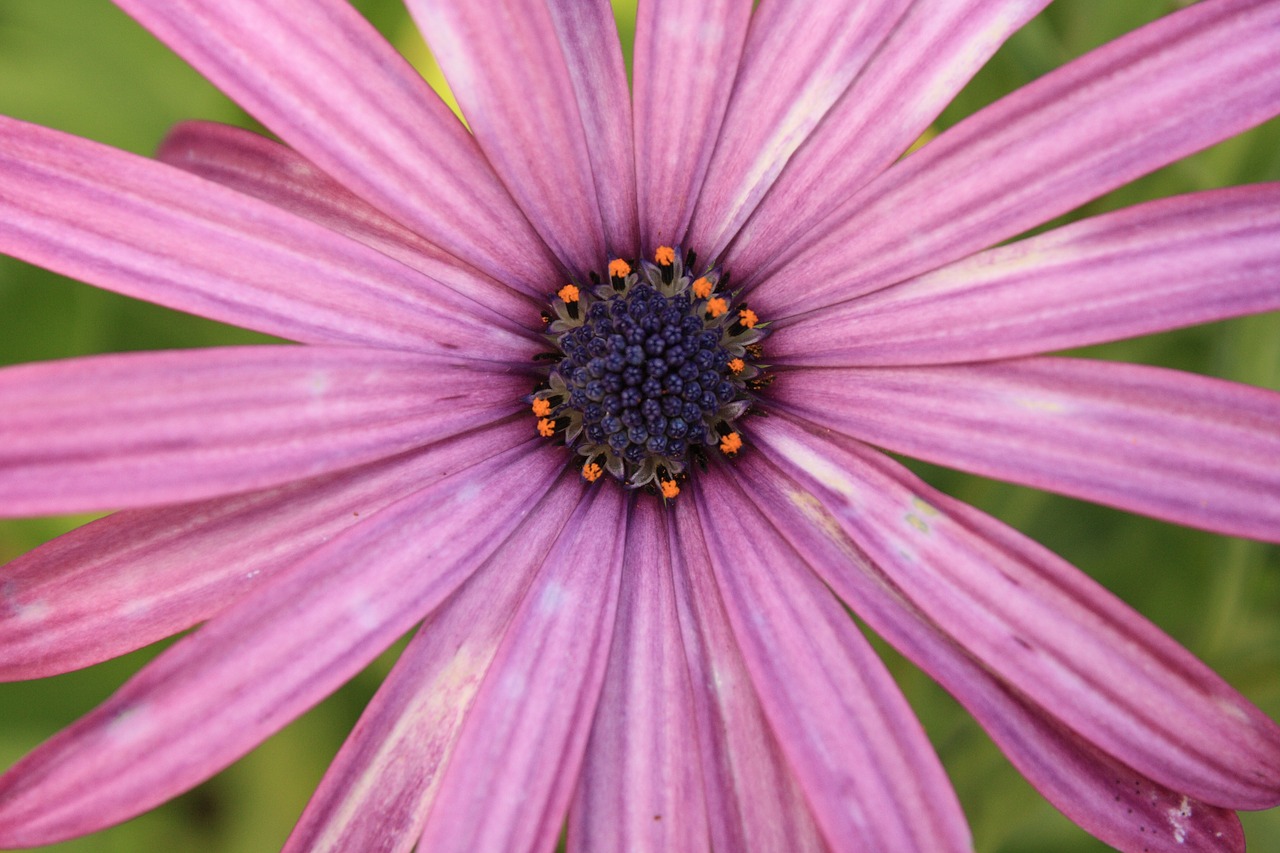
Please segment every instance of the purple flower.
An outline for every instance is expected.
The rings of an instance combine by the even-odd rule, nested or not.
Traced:
[[[1241,186],[1152,202],[988,250],[1111,189],[1280,113],[1280,1],[1205,0],[1102,48],[1014,93],[897,160],[997,46],[1048,0],[823,2],[654,0],[640,4],[632,96],[607,2],[409,0],[475,131],[470,136],[419,78],[343,0],[116,0],[284,140],[196,122],[175,129],[155,162],[12,119],[0,119],[0,250],[99,286],[306,344],[104,356],[0,371],[0,512],[12,515],[121,510],[11,562],[0,576],[0,675],[25,680],[86,666],[200,624],[98,707],[0,777],[0,846],[34,845],[95,831],[167,800],[223,768],[340,685],[418,621],[422,626],[332,765],[288,845],[295,850],[552,850],[567,814],[569,850],[968,850],[969,832],[941,766],[907,705],[840,602],[944,685],[1049,801],[1092,834],[1123,850],[1242,850],[1236,811],[1280,804],[1280,728],[1201,663],[1096,583],[1010,528],[937,492],[869,445],[1222,533],[1280,542],[1280,394],[1168,370],[1039,354],[1280,307],[1280,185]]]

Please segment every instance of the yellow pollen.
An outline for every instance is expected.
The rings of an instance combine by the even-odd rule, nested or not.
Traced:
[[[728,361],[728,366],[734,374],[739,374],[744,370],[745,366],[744,360],[740,358],[735,358]]]
[[[659,246],[655,253],[655,260],[659,265],[666,266],[671,265],[674,261],[675,257],[675,253],[673,248],[669,246]]]
[[[732,432],[722,437],[719,447],[723,454],[731,456],[736,454],[744,446],[740,435],[736,432]]]
[[[706,312],[710,317],[715,318],[722,316],[728,311],[728,303],[722,298],[717,297],[709,300],[706,304]]]
[[[695,298],[702,299],[709,297],[712,291],[712,286],[709,280],[705,277],[701,277],[692,282],[691,289]]]
[[[557,294],[561,300],[567,303],[576,303],[579,299],[579,290],[574,284],[567,284],[559,290]]]
[[[660,483],[660,489],[663,497],[667,499],[674,499],[680,492],[680,488],[674,480],[662,480]]]
[[[583,466],[581,473],[583,478],[589,482],[593,483],[601,477],[603,472],[601,466],[593,462],[589,462]]]
[[[624,260],[620,258],[611,261],[608,266],[608,271],[611,277],[624,278],[631,273],[631,266]]]
[[[537,427],[539,434],[543,437],[549,438],[553,436],[555,432],[555,422],[548,418],[541,418],[538,422]]]
[[[744,308],[739,311],[739,318],[742,325],[749,329],[754,328],[758,321],[758,316],[750,309]]]
[[[532,407],[532,411],[534,415],[540,418],[544,418],[551,413],[551,406],[548,400],[540,398],[533,400]]]

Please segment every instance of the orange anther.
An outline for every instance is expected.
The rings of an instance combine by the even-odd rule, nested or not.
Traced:
[[[734,431],[722,437],[719,447],[724,454],[731,456],[736,454],[744,446],[740,435]]]
[[[601,466],[593,462],[589,462],[583,466],[581,471],[582,477],[589,482],[593,483],[599,479],[603,473]]]
[[[540,398],[536,398],[532,404],[532,411],[534,415],[540,418],[544,418],[551,414],[551,406],[548,400]]]
[[[743,359],[739,358],[734,358],[729,361],[727,367],[735,374],[741,373],[745,367],[745,363]]]
[[[706,313],[713,318],[717,318],[725,314],[728,309],[728,305],[725,299],[717,297],[707,301],[706,306]]]
[[[692,283],[691,288],[693,294],[695,298],[702,299],[709,297],[712,291],[712,283],[705,277],[700,277]]]
[[[659,483],[662,496],[667,499],[673,499],[680,493],[680,489],[677,483],[673,480],[663,480]]]
[[[655,260],[659,265],[666,266],[670,265],[674,262],[675,256],[675,252],[672,247],[663,245],[657,248],[655,254]]]
[[[608,266],[608,271],[611,277],[624,278],[631,273],[631,267],[625,260],[618,258],[611,261]]]
[[[751,309],[746,308],[739,310],[739,322],[745,327],[749,329],[754,328],[758,321],[758,316]]]
[[[557,294],[560,299],[566,303],[574,303],[578,301],[580,296],[579,289],[574,284],[567,284],[559,290]]]
[[[538,433],[543,437],[549,438],[553,436],[555,432],[555,425],[554,421],[548,418],[541,418],[537,424]]]

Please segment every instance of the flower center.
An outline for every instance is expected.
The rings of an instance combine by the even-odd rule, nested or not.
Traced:
[[[607,472],[630,487],[656,487],[666,499],[675,498],[692,459],[703,458],[711,451],[734,457],[744,444],[735,422],[747,412],[764,378],[758,365],[759,343],[767,333],[753,311],[727,290],[728,276],[717,268],[693,275],[694,252],[682,258],[676,248],[659,247],[652,262],[615,259],[608,264],[608,282],[568,283],[550,301],[546,333],[555,350],[546,357],[551,366],[530,400],[540,435],[563,441],[581,465],[581,476],[593,483]]]

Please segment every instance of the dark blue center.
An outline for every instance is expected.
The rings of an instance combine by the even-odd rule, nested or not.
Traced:
[[[687,291],[667,298],[648,284],[632,286],[626,296],[592,303],[583,325],[566,333],[559,343],[566,357],[554,368],[569,390],[569,404],[582,413],[584,433],[591,442],[606,444],[625,461],[636,464],[651,456],[683,458],[690,447],[717,440],[708,435],[708,424],[720,407],[734,399],[738,388],[728,379],[730,355],[721,344],[721,332],[691,314],[691,302]]]

